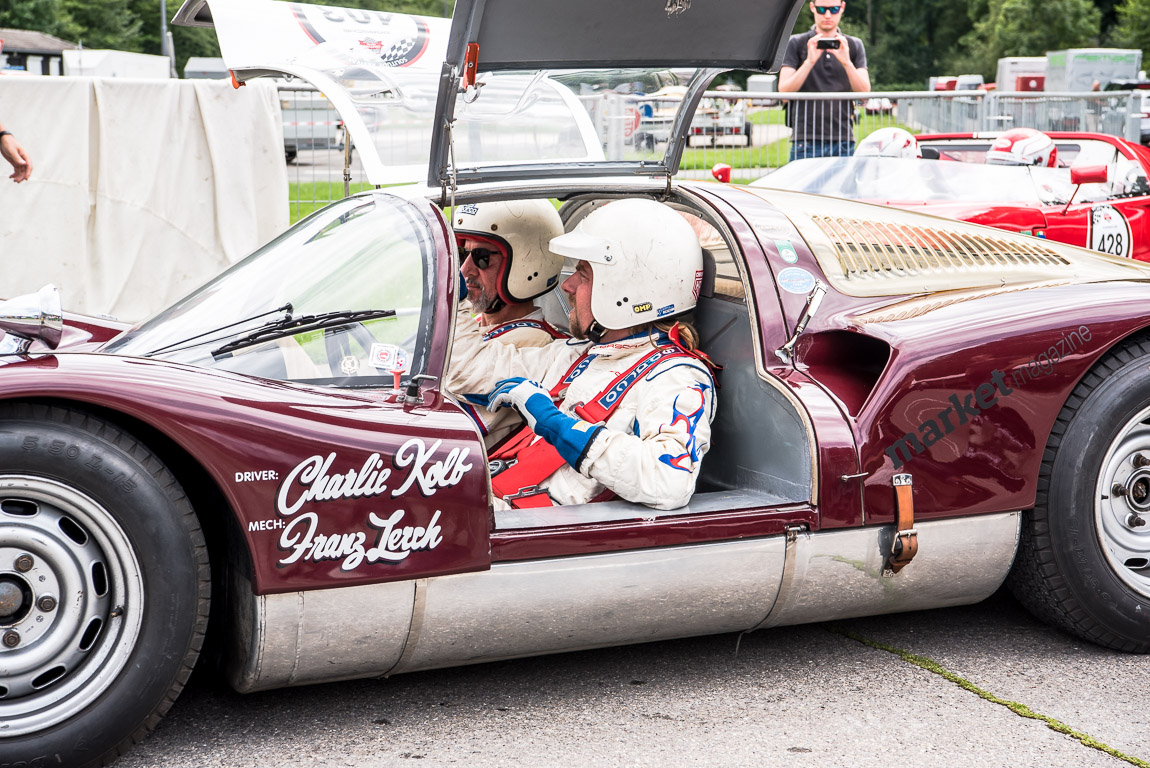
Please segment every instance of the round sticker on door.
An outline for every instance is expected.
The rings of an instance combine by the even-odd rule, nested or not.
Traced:
[[[1110,205],[1099,205],[1091,208],[1089,220],[1087,242],[1090,249],[1121,257],[1131,257],[1131,228],[1129,223],[1119,210]]]
[[[807,294],[814,288],[816,281],[813,275],[805,269],[794,267],[789,267],[779,272],[777,279],[779,286],[785,291],[795,294]]]

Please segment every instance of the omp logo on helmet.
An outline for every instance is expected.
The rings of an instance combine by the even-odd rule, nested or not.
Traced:
[[[460,214],[467,215],[474,215],[478,214],[478,209],[477,205],[471,204],[460,206],[459,210]]]
[[[644,303],[633,305],[633,310],[636,314],[645,312],[649,311],[653,309],[652,303],[648,302],[644,302]]]
[[[704,274],[704,270],[696,270],[692,292],[693,299],[697,301],[700,292]]]

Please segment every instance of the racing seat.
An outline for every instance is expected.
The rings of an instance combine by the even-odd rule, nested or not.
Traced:
[[[710,450],[704,459],[695,495],[720,491],[740,491],[755,494],[767,505],[810,501],[813,484],[810,441],[806,428],[793,406],[780,391],[760,378],[756,366],[753,336],[741,278],[719,274],[714,254],[704,249],[704,275],[695,314],[695,325],[700,334],[702,350],[725,368],[719,374],[718,406],[712,428]]]

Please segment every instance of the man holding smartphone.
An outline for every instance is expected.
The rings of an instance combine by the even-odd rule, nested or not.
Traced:
[[[864,45],[861,39],[841,34],[839,25],[845,6],[843,0],[814,0],[809,4],[816,22],[810,31],[790,36],[779,76],[779,92],[870,92],[870,84]],[[788,125],[792,128],[790,160],[809,157],[848,156],[853,153],[854,143],[852,122],[853,102],[846,100],[791,101],[788,106]]]

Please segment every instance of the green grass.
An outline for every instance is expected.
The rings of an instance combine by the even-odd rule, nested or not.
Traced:
[[[344,198],[344,186],[342,182],[308,182],[306,183],[289,183],[289,208],[290,222],[293,224],[318,209]],[[364,182],[350,184],[350,193],[354,193],[374,188],[371,184]]]
[[[755,109],[748,113],[748,120],[753,124],[759,125],[776,124],[780,125],[785,124],[783,110],[781,106],[779,107],[761,108]]]
[[[777,167],[787,162],[789,155],[789,142],[786,138],[764,146],[740,147],[732,146],[685,148],[680,165],[681,170],[708,170],[718,163],[726,163],[735,168],[754,168]]]

